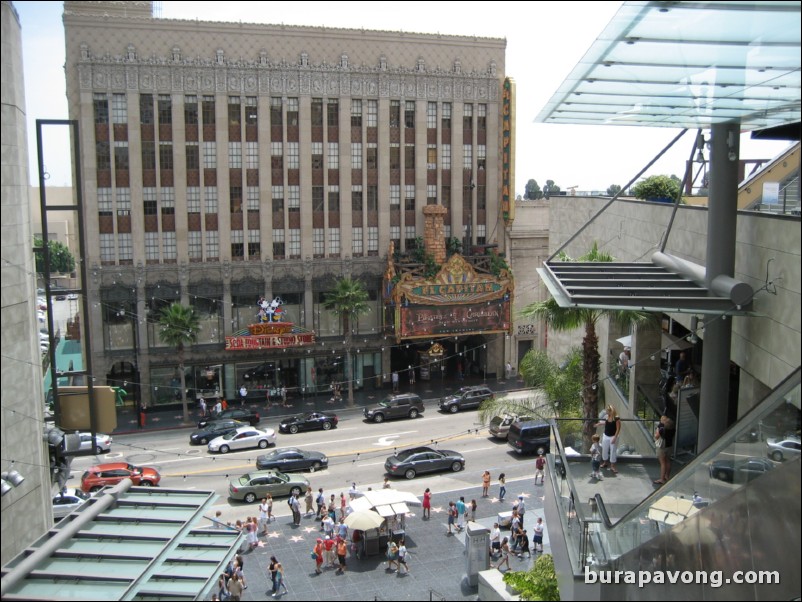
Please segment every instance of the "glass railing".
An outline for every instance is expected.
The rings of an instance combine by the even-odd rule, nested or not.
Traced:
[[[654,421],[629,420],[623,422],[619,457],[634,454],[639,458],[633,463],[629,460],[618,461],[619,475],[596,483],[588,477],[591,461],[587,455],[576,455],[582,448],[582,441],[572,434],[563,438],[560,433],[577,432],[564,421],[554,421],[550,476],[560,510],[563,531],[574,573],[578,576],[585,570],[602,570],[611,562],[722,499],[731,495],[755,479],[777,467],[780,462],[799,457],[800,405],[800,371],[797,370],[733,426],[713,445],[682,467],[674,461],[673,477],[662,487],[651,482],[660,472],[653,441],[638,440],[638,432],[654,432]],[[620,493],[625,488],[630,492],[644,491],[640,498],[635,492],[626,500]]]

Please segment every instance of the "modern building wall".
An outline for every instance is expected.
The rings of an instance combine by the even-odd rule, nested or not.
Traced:
[[[51,210],[48,217],[48,231],[50,238],[55,240],[67,246],[74,256],[79,257],[78,233],[74,211],[56,212]],[[29,194],[33,236],[42,236],[42,226],[40,196],[40,187],[29,187]],[[49,206],[59,205],[66,206],[74,204],[73,188],[64,186],[60,187],[46,187],[46,201]]]
[[[0,192],[2,199],[2,220],[0,240],[3,260],[0,288],[2,296],[0,339],[3,351],[2,366],[2,399],[1,424],[2,471],[16,470],[25,480],[0,498],[2,541],[0,545],[0,564],[6,563],[45,531],[52,523],[49,469],[43,430],[44,425],[41,358],[38,341],[35,298],[36,278],[33,254],[31,215],[28,192],[28,156],[20,21],[12,2],[2,2],[2,51],[0,57],[2,64],[2,156]]]
[[[382,333],[378,288],[390,241],[403,252],[423,233],[423,207],[436,202],[447,207],[446,234],[475,243],[504,243],[499,213],[501,92],[504,75],[506,41],[499,39],[290,26],[155,19],[149,2],[65,2],[66,68],[70,118],[80,120],[89,279],[93,360],[96,374],[136,370],[135,380],[155,386],[173,363],[168,350],[158,341],[153,324],[162,305],[173,300],[194,304],[205,316],[204,331],[186,363],[220,365],[229,395],[242,372],[233,362],[280,361],[294,379],[290,386],[304,387],[313,380],[314,369],[341,337],[338,324],[321,306],[322,295],[341,274],[363,280],[375,300],[375,311],[360,321],[358,334],[363,340],[357,362],[369,374],[389,371],[389,346]],[[274,354],[223,351],[222,340],[254,320],[256,299],[283,295],[291,320],[330,339],[327,347]]]

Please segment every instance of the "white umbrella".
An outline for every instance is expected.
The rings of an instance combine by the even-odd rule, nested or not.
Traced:
[[[632,335],[628,335],[617,339],[615,340],[620,343],[625,347],[631,347],[632,337]]]
[[[385,519],[373,510],[360,510],[352,513],[345,517],[344,524],[348,527],[355,530],[366,531],[372,529],[378,529],[383,524]]]

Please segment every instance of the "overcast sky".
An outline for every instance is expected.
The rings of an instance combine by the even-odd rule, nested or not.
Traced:
[[[517,90],[516,194],[522,194],[527,180],[534,178],[542,186],[549,178],[564,189],[575,185],[580,190],[605,190],[611,184],[624,185],[678,133],[677,129],[632,127],[553,125],[534,123],[534,119],[616,12],[622,2],[182,2],[161,1],[161,18],[167,18],[340,27],[507,38],[506,74],[516,79]],[[31,182],[38,184],[35,119],[64,119],[68,118],[63,69],[65,57],[62,17],[63,2],[16,1],[22,27]],[[43,133],[49,150],[43,161],[49,174],[48,185],[69,185],[71,181],[66,141],[55,134],[61,130],[47,127]],[[647,173],[682,174],[694,136],[690,132]],[[773,158],[788,145],[781,142],[753,141],[744,133],[741,142],[742,159]],[[128,41],[120,40],[120,53]]]

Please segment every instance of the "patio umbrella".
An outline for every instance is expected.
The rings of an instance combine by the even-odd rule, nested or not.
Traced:
[[[352,513],[345,517],[344,524],[351,529],[365,531],[372,529],[378,529],[383,523],[385,519],[373,510],[360,510]]]

